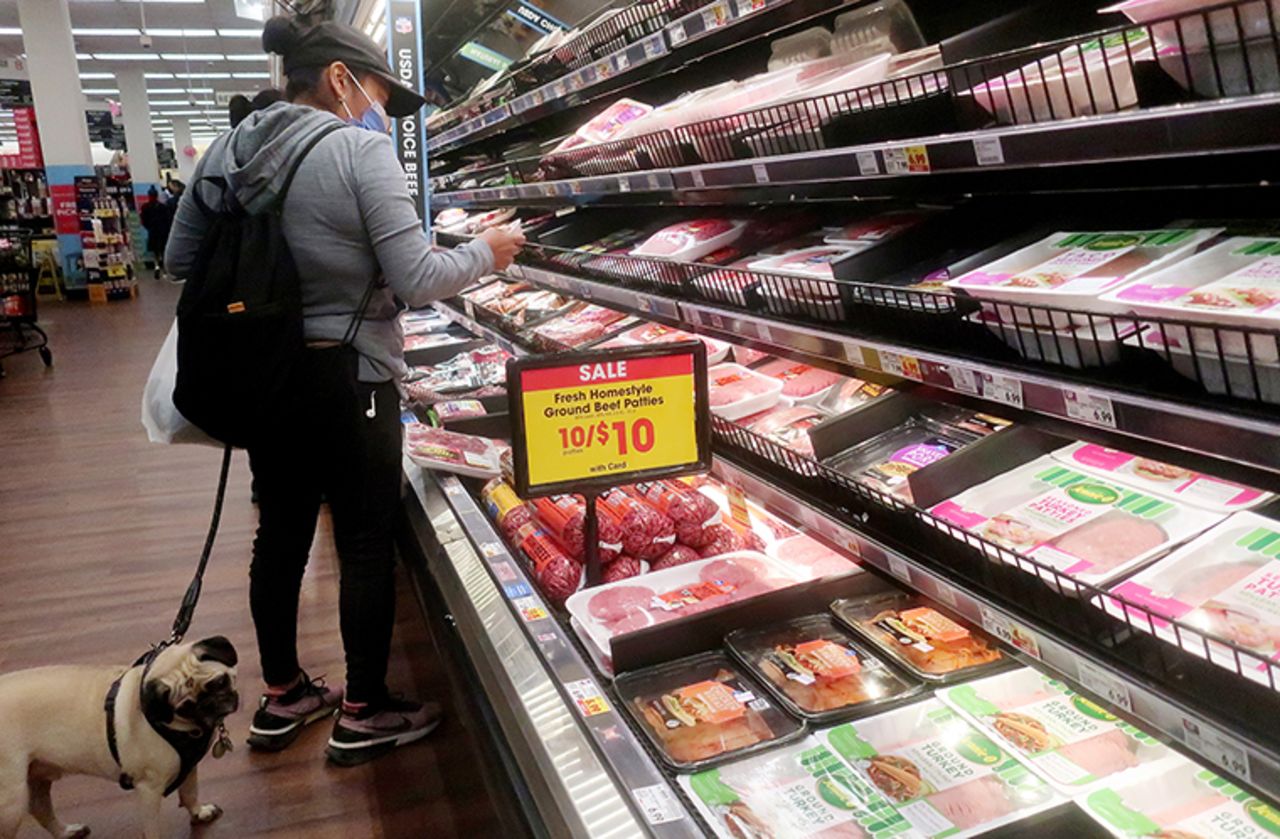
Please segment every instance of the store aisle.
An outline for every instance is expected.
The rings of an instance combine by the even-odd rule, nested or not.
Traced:
[[[78,303],[43,307],[56,365],[47,374],[35,354],[6,359],[7,379],[0,379],[0,672],[53,663],[127,663],[166,632],[199,552],[213,499],[220,455],[211,448],[152,446],[139,424],[139,397],[152,360],[169,324],[179,287],[147,280],[140,300],[92,308]],[[480,774],[474,736],[454,715],[427,741],[355,770],[333,770],[322,761],[328,724],[317,724],[281,755],[251,755],[243,744],[260,683],[247,600],[247,564],[254,520],[243,453],[236,456],[222,526],[191,637],[227,634],[241,651],[240,681],[244,708],[227,722],[238,748],[219,762],[207,757],[201,769],[203,799],[223,805],[224,818],[196,834],[209,839],[263,835],[283,837],[438,837],[499,835],[493,801]],[[303,593],[299,651],[310,672],[341,680],[341,650],[337,629],[337,572],[327,521],[324,517]],[[447,683],[408,586],[402,584],[392,668],[391,686],[448,702]],[[106,780],[67,779],[54,788],[55,804],[63,821],[88,823],[96,837],[137,836],[133,797]],[[189,828],[175,798],[165,804],[167,836],[185,836]],[[45,835],[31,826],[22,839]]]

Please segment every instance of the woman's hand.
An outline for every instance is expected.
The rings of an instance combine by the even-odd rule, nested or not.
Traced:
[[[504,270],[511,265],[515,257],[526,241],[525,237],[518,225],[509,227],[497,227],[486,230],[481,233],[477,237],[488,245],[494,255],[494,270]]]

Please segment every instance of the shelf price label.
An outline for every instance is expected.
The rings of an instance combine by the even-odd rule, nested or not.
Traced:
[[[982,604],[980,608],[981,623],[984,629],[1005,643],[1038,659],[1041,655],[1036,637],[1031,631],[1013,619]]]
[[[879,350],[880,369],[884,372],[906,379],[921,380],[923,376],[918,358],[885,350]]]
[[[647,478],[666,477],[704,470],[710,466],[710,436],[705,347],[700,341],[688,341],[654,347],[622,348],[516,359],[508,362],[509,397],[514,428],[513,450],[516,492],[523,497],[616,486]]]
[[[1203,722],[1189,718],[1183,718],[1182,723],[1183,738],[1189,748],[1235,776],[1249,783],[1253,782],[1248,751],[1245,746],[1232,737]]]
[[[926,146],[921,145],[897,147],[888,148],[883,151],[886,173],[893,175],[930,173],[931,167]]]
[[[767,0],[737,0],[737,11],[739,17],[743,17],[764,8],[767,4]]]
[[[583,679],[567,683],[565,687],[583,717],[588,717],[608,713],[611,709],[600,689],[592,679]]]
[[[673,47],[681,44],[687,40],[687,35],[684,23],[682,22],[673,25],[668,29],[669,37],[671,43]]]
[[[1081,389],[1065,387],[1062,390],[1067,414],[1069,418],[1082,422],[1114,429],[1118,427],[1114,406],[1110,398]]]
[[[729,21],[731,17],[728,5],[727,0],[722,0],[722,2],[717,2],[703,11],[701,15],[705,30],[711,30],[724,25]]]
[[[982,397],[1005,404],[1018,409],[1025,408],[1022,384],[1018,379],[994,373],[984,372],[982,376]]]
[[[1123,680],[1086,660],[1081,659],[1077,666],[1079,681],[1083,687],[1115,706],[1130,713],[1134,711],[1132,699],[1128,687]]]

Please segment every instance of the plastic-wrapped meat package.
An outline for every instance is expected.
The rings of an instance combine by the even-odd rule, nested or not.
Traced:
[[[673,523],[677,540],[684,545],[696,548],[705,546],[711,538],[710,529],[722,520],[721,508],[714,501],[691,486],[678,480],[660,480],[636,484],[628,490],[662,513]]]
[[[459,208],[450,208],[442,211],[436,214],[433,221],[433,227],[438,230],[445,230],[461,223],[467,218],[468,214],[466,210]]]
[[[515,216],[517,209],[508,207],[492,210],[481,213],[474,217],[468,219],[466,224],[467,232],[476,233],[495,227],[507,222]]]
[[[916,830],[927,837],[965,837],[978,835],[1062,804],[1064,800],[1052,788],[957,713],[935,699],[930,699],[818,732],[828,745],[874,786]]]
[[[583,305],[579,302],[550,291],[537,291],[529,295],[516,310],[507,314],[515,326],[530,326]]]
[[[817,217],[807,212],[791,213],[772,213],[750,217],[740,239],[735,242],[703,256],[698,261],[706,264],[729,266],[752,254],[760,253],[814,229],[818,223]]]
[[[735,420],[754,414],[773,406],[779,401],[783,387],[783,382],[763,375],[736,364],[723,363],[710,368],[708,372],[709,403],[713,413],[726,419]]]
[[[802,534],[778,541],[768,546],[766,552],[780,563],[794,569],[797,577],[808,577],[814,579],[848,573],[859,569],[853,560],[807,535]]]
[[[570,596],[580,589],[583,578],[583,569],[581,565],[566,555],[551,534],[531,523],[522,528],[517,534],[517,546],[532,568],[534,581],[547,601],[557,608],[563,607]]]
[[[891,392],[891,389],[871,382],[865,382],[855,379],[844,379],[818,403],[818,407],[835,416],[863,406]]]
[[[757,372],[783,382],[782,395],[800,402],[812,403],[820,401],[832,387],[845,379],[840,375],[824,369],[787,359],[777,359],[757,368]]]
[[[642,575],[646,572],[645,564],[635,558],[624,555],[619,555],[604,566],[601,576],[601,583],[612,583]]]
[[[884,432],[826,460],[828,466],[870,488],[909,502],[913,500],[909,479],[912,474],[945,458],[977,440],[976,435],[926,417],[913,417],[897,427]]]
[[[585,501],[581,495],[557,495],[532,499],[529,504],[539,523],[554,536],[570,557],[576,560],[582,560],[584,556],[584,531]],[[621,523],[613,509],[597,505],[597,532],[600,558],[602,562],[611,562],[622,553],[622,534]]]
[[[806,457],[813,457],[814,452],[809,433],[810,429],[828,418],[826,414],[814,408],[797,406],[768,411],[744,421],[745,427],[754,433]]]
[[[730,344],[712,338],[699,336],[655,322],[648,322],[640,324],[601,343],[600,348],[631,346],[649,346],[657,344],[691,340],[700,340],[706,345],[708,364],[715,364],[727,358]]]
[[[832,264],[856,253],[855,249],[845,247],[825,245],[768,257],[754,261],[749,266],[750,270],[791,276],[824,279],[834,279]],[[805,288],[805,294],[822,297],[835,295],[833,288],[816,284],[795,284],[785,284],[786,288]]]
[[[626,318],[625,313],[592,304],[588,304],[533,329],[534,343],[541,348],[553,351],[580,347],[607,334],[612,326]]]
[[[747,367],[751,367],[764,359],[770,358],[769,353],[743,346],[733,345],[733,359],[736,364]]]
[[[494,478],[486,484],[482,491],[482,499],[490,516],[498,525],[504,537],[515,545],[517,534],[523,527],[532,523],[533,514],[517,495],[512,487],[503,478]]]
[[[434,309],[426,310],[412,310],[403,312],[398,319],[402,332],[404,336],[423,335],[447,331],[451,322]]]
[[[751,256],[732,261],[719,268],[694,277],[692,283],[704,297],[717,301],[725,302],[744,307],[748,305],[748,295],[759,287],[761,278],[749,270],[749,266],[758,258]]]
[[[466,342],[467,338],[445,333],[420,333],[406,335],[403,342],[404,351],[408,352]]]
[[[932,214],[918,211],[902,211],[904,212],[885,213],[853,221],[827,233],[824,238],[826,243],[849,248],[861,252],[899,235],[917,226],[926,220]]]
[[[1160,617],[1176,619],[1204,633],[1218,636],[1274,662],[1269,666],[1275,678],[1280,679],[1280,617],[1280,565],[1274,546],[1280,543],[1280,521],[1250,512],[1240,512],[1110,590],[1137,606],[1132,608],[1111,597],[1101,597],[1108,611],[1124,619],[1126,610],[1132,614],[1132,625],[1156,635],[1204,656],[1204,640],[1193,632],[1178,629]],[[1211,660],[1267,684],[1268,666],[1238,654],[1226,645],[1210,641],[1208,645]]]
[[[653,111],[652,106],[626,98],[622,98],[613,103],[582,126],[572,135],[555,148],[553,152],[562,152],[578,146],[607,142],[616,138],[627,125],[646,116]]]
[[[498,281],[486,284],[473,291],[467,292],[462,295],[464,299],[477,306],[488,308],[499,299],[512,295],[518,292],[527,290],[531,287],[527,283]]]
[[[684,544],[676,544],[665,554],[651,564],[650,570],[657,571],[696,561],[702,558],[697,550]]]
[[[1069,468],[1050,456],[1044,456],[965,491],[931,508],[932,515],[982,536],[992,542],[1051,567],[1067,577],[1094,585],[1105,585],[1136,570],[1222,520],[1223,516],[1177,501],[1158,498],[1121,483],[1106,480]],[[1018,560],[1017,565],[1029,573],[1038,574],[1069,593],[1073,590],[1050,573]],[[999,560],[1001,556],[988,548],[988,554]]]
[[[437,403],[431,407],[432,413],[441,424],[446,424],[460,420],[478,417],[487,415],[487,411],[482,403],[476,400],[456,400]]]
[[[700,769],[730,755],[752,753],[771,743],[779,743],[802,736],[803,728],[770,702],[765,692],[722,653],[707,653],[624,674],[615,680],[615,688],[625,707],[667,764],[679,770]]]
[[[714,500],[724,514],[723,524],[712,525],[710,529],[715,531],[713,542],[721,542],[721,545],[709,544],[702,549],[705,553],[719,546],[721,552],[738,549],[726,547],[723,540],[729,539],[741,542],[744,547],[751,550],[762,550],[776,542],[796,535],[799,531],[734,490],[725,487],[712,479],[704,479],[698,486],[699,491]]]
[[[1022,668],[942,690],[937,697],[982,728],[1014,754],[1040,772],[1064,795],[1075,796],[1108,786],[1127,770],[1148,765],[1174,754],[1162,743],[1070,689],[1066,684],[1030,669]]]
[[[745,221],[720,218],[706,218],[686,221],[666,227],[654,234],[630,252],[632,256],[691,262],[735,241],[741,236],[747,225]]]
[[[690,775],[679,775],[680,783],[719,839],[754,839],[766,837],[817,837],[821,839],[862,839],[873,836],[907,836],[910,827],[902,816],[868,783],[812,735],[790,745]]]
[[[409,458],[416,464],[422,467],[474,477],[495,477],[500,473],[499,460],[503,446],[487,438],[456,433],[418,423],[410,423],[405,425],[405,444]]]
[[[599,497],[599,508],[618,520],[622,533],[623,550],[638,559],[649,560],[656,559],[664,554],[675,544],[676,530],[672,520],[640,498],[616,487]]]

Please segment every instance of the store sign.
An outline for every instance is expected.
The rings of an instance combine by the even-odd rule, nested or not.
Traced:
[[[49,188],[56,233],[70,235],[74,235],[80,233],[80,224],[76,188],[74,184],[51,184]]]
[[[576,352],[509,360],[507,377],[513,428],[513,450],[516,492],[523,497],[601,489],[637,481],[705,471],[710,465],[710,432],[705,345],[697,340],[655,346]]]
[[[388,0],[388,58],[393,71],[401,82],[415,91],[422,91],[422,47],[420,27],[421,17],[421,0]],[[397,156],[406,176],[406,181],[420,218],[426,223],[429,213],[429,207],[426,190],[427,154],[423,112],[417,112],[395,120],[394,135]]]
[[[30,82],[23,79],[0,79],[0,106],[11,108],[17,106],[33,106],[33,101]]]

